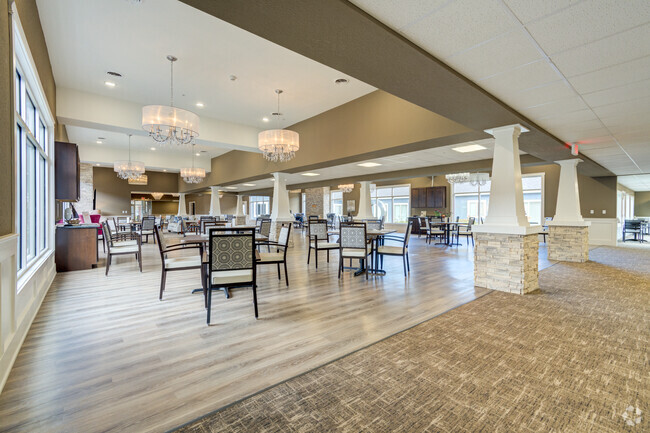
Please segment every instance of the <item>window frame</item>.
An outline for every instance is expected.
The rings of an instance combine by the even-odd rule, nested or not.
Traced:
[[[12,17],[13,35],[13,60],[14,82],[12,86],[13,97],[14,153],[14,177],[16,184],[14,188],[15,196],[14,231],[19,234],[17,265],[17,293],[21,290],[29,279],[53,253],[54,226],[51,222],[54,215],[54,151],[54,117],[51,111],[41,82],[14,4]],[[34,179],[33,197],[30,201],[34,208],[33,256],[28,258],[25,231],[27,218],[26,170],[27,146],[33,146],[35,151],[32,170]],[[35,108],[33,122],[35,131],[32,131],[27,122],[26,105],[28,97]]]
[[[385,200],[390,200],[391,205],[390,214],[390,218],[386,218],[385,223],[392,224],[407,224],[411,209],[411,191],[412,187],[411,184],[398,184],[394,185],[374,185],[371,188],[371,206],[373,215],[376,219],[381,217],[377,216],[378,212],[377,201],[378,199]],[[394,222],[395,216],[395,199],[407,199],[407,204],[406,221],[402,222]],[[378,189],[386,189],[391,188],[391,194],[387,196],[378,197],[377,192]],[[407,195],[394,195],[394,188],[408,188]]]

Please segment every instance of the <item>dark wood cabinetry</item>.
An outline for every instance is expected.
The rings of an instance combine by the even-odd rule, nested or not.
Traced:
[[[411,188],[411,208],[446,208],[446,186],[433,186],[435,187],[419,188]]]
[[[57,272],[62,272],[87,269],[93,268],[97,266],[98,258],[98,247],[97,234],[98,226],[92,225],[81,225],[79,226],[61,226],[57,227],[55,237],[55,260]]]
[[[80,164],[77,144],[62,142],[55,142],[55,200],[77,202],[80,197]]]

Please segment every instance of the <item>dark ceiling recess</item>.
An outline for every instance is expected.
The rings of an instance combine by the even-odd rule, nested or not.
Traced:
[[[548,162],[574,158],[562,141],[420,48],[347,1],[321,1],[287,0],[275,2],[272,8],[268,7],[268,0],[223,0],[216,2],[209,0],[180,0],[187,4],[268,40],[412,103],[438,114],[476,131],[486,138],[491,137],[483,130],[519,122],[531,130],[519,138],[521,150]],[[585,161],[577,167],[582,174],[590,176],[614,176],[611,172],[585,156],[580,157]],[[288,16],[293,24],[287,29],[286,23]]]

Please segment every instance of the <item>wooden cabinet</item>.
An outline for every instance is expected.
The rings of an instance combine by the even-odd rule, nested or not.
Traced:
[[[78,148],[76,144],[63,142],[55,142],[55,200],[75,202],[79,200],[80,196],[80,163],[79,159]]]
[[[446,208],[446,186],[433,186],[435,187],[419,188],[411,188],[411,208],[434,208],[439,209]]]
[[[62,272],[87,269],[91,269],[97,266],[98,258],[98,242],[97,237],[98,226],[90,225],[80,225],[78,226],[61,226],[57,227],[55,235],[55,260],[57,272]]]

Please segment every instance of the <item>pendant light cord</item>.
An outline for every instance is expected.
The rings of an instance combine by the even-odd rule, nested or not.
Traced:
[[[131,165],[131,134],[128,135],[129,139],[128,137],[129,149],[129,165]]]
[[[171,82],[170,88],[171,98],[171,107],[174,107],[174,101],[173,82],[173,67],[174,61],[170,61],[171,73],[171,77],[170,84]]]

